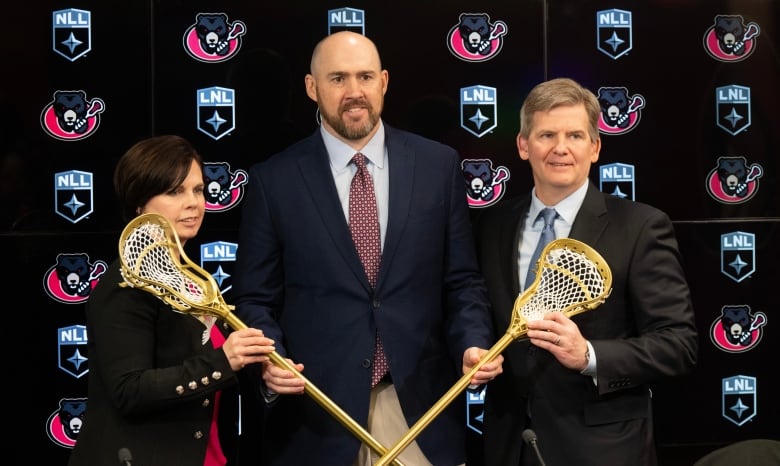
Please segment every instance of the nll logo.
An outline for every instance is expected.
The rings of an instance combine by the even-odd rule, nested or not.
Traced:
[[[621,163],[614,163],[601,166],[599,171],[600,177],[600,191],[622,198],[627,198],[631,200],[635,200],[635,168],[633,165]]]
[[[333,9],[328,11],[328,33],[331,34],[331,33],[345,30],[353,30],[361,34],[365,35],[365,11],[353,8],[340,8],[338,9]]]
[[[632,49],[632,14],[630,11],[615,9],[611,9],[596,12],[597,34],[597,49],[606,55],[615,60],[627,53]]]
[[[75,325],[67,327],[58,328],[58,367],[65,372],[79,379],[88,372],[88,359],[86,355],[87,343],[88,343],[86,327],[83,325]]]
[[[55,52],[72,62],[88,53],[91,49],[91,11],[76,9],[71,8],[63,10],[53,11],[52,16],[52,47]]]
[[[54,194],[55,212],[59,215],[73,223],[76,223],[85,218],[93,212],[93,174],[89,172],[74,170],[56,173],[54,177]]]

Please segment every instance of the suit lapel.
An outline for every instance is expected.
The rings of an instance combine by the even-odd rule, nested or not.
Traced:
[[[588,189],[583,203],[578,212],[571,229],[569,237],[579,240],[591,246],[595,244],[604,232],[608,222],[606,205],[604,199],[604,194],[600,192],[592,182],[589,182]]]
[[[415,179],[415,163],[416,153],[415,149],[407,144],[405,139],[389,126],[385,125],[386,142],[389,164],[389,183],[388,222],[381,260],[377,286],[381,286],[383,279],[384,271],[388,269],[399,246],[401,238],[399,232],[404,231],[407,214],[411,209],[413,186]]]
[[[311,142],[307,156],[299,158],[298,165],[305,188],[313,203],[317,206],[317,210],[322,222],[330,235],[336,248],[357,278],[363,283],[366,288],[370,288],[364,271],[352,239],[333,179],[328,155],[318,129],[310,138]],[[297,215],[293,211],[290,215]]]
[[[512,290],[512,296],[517,296],[520,292],[518,261],[518,246],[522,237],[523,231],[524,219],[530,206],[530,196],[524,196],[511,206],[511,213],[507,215],[502,215],[499,234],[498,243],[501,249],[501,275],[510,281],[508,289]]]

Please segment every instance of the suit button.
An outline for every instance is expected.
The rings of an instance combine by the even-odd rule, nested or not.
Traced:
[[[210,382],[211,381],[207,378],[209,377],[202,377],[201,380],[201,384],[205,386],[207,386]]]
[[[371,360],[367,359],[364,359],[361,363],[362,367],[367,368],[371,367]]]
[[[191,390],[196,390],[197,388],[197,383],[194,381],[190,381],[188,384],[188,388]]]
[[[178,385],[175,389],[175,390],[178,395],[182,395],[184,392],[184,388],[182,385]]]
[[[198,430],[193,435],[194,439],[198,440],[202,439],[204,435],[202,431]]]
[[[207,397],[206,399],[204,399],[202,403],[202,407],[208,407],[210,405],[210,401]]]
[[[374,298],[372,302],[372,305],[374,309],[378,309],[380,306],[380,301],[378,298]]]

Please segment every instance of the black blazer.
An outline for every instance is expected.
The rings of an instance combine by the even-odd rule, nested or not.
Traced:
[[[204,325],[193,316],[179,313],[148,292],[132,288],[122,288],[118,261],[114,261],[93,291],[86,305],[89,365],[87,407],[83,424],[70,458],[69,466],[117,465],[119,448],[129,448],[135,464],[147,466],[202,466],[210,430],[216,390],[220,390],[220,442],[230,465],[258,465],[259,459],[258,438],[260,434],[262,408],[257,388],[251,391],[249,383],[242,383],[243,437],[238,437],[238,390],[237,375],[230,367],[223,351],[214,349],[210,341],[204,345],[202,339]],[[223,323],[217,322],[223,332],[227,331]]]
[[[698,345],[691,299],[671,221],[666,214],[655,208],[602,193],[590,182],[585,199],[574,221],[569,236],[590,245],[602,255],[611,268],[614,288],[606,302],[599,307],[573,317],[583,336],[592,343],[597,358],[598,386],[589,377],[561,366],[548,352],[534,347],[526,340],[514,341],[504,352],[504,373],[488,385],[485,402],[484,433],[485,466],[518,465],[523,444],[521,435],[526,426],[526,400],[530,400],[532,425],[538,437],[538,445],[548,466],[627,465],[655,465],[650,383],[660,378],[681,375],[690,371],[696,362]],[[513,304],[519,293],[517,262],[517,248],[531,199],[529,195],[519,199],[507,200],[481,213],[477,221],[479,261],[489,289],[496,331],[505,332],[509,325]]]
[[[378,327],[390,363],[392,379],[408,424],[413,425],[462,375],[462,353],[470,346],[489,348],[494,341],[485,286],[478,271],[459,156],[453,148],[385,125],[389,164],[388,223],[376,289],[370,287],[350,235],[319,129],[307,138],[250,169],[232,291],[238,316],[249,325],[259,328],[276,341],[277,352],[305,365],[304,375],[356,421],[365,427],[369,408],[371,367],[375,332]],[[352,465],[361,442],[309,396],[283,396],[270,408],[264,449],[273,465]],[[465,403],[455,401],[416,438],[422,450],[435,465],[450,466],[465,462]]]

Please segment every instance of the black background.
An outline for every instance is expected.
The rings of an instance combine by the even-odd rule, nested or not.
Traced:
[[[639,124],[627,134],[602,136],[603,147],[598,165],[622,163],[636,167],[635,199],[664,209],[674,220],[692,292],[700,334],[699,365],[690,377],[660,382],[654,390],[657,437],[662,465],[685,465],[712,449],[741,439],[777,437],[778,392],[773,356],[780,351],[773,321],[779,317],[769,299],[780,278],[780,197],[778,189],[780,47],[777,38],[780,4],[777,0],[533,1],[353,1],[348,3],[289,0],[275,3],[244,0],[219,2],[158,0],[145,2],[84,0],[77,2],[33,2],[13,3],[2,74],[4,122],[0,126],[4,199],[0,243],[10,255],[4,276],[9,292],[7,303],[6,397],[16,413],[11,428],[25,448],[16,447],[16,464],[65,464],[70,450],[50,440],[45,423],[62,399],[86,397],[86,377],[76,378],[58,368],[57,328],[84,324],[83,304],[66,304],[50,298],[42,280],[59,253],[87,253],[91,261],[111,261],[116,256],[120,222],[110,180],[119,156],[138,139],[157,134],[177,133],[190,139],[208,162],[228,162],[233,170],[244,169],[316,129],[316,105],[305,96],[303,81],[314,44],[327,33],[327,11],[347,7],[365,12],[365,33],[377,43],[390,79],[384,115],[386,123],[417,132],[457,147],[464,159],[487,158],[510,171],[506,196],[523,194],[531,188],[530,170],[518,157],[515,146],[519,108],[530,87],[547,78],[568,75],[594,91],[603,86],[623,86],[646,99]],[[77,89],[105,102],[98,129],[86,139],[61,142],[41,128],[40,115],[56,91]],[[223,12],[247,26],[238,54],[223,63],[202,63],[185,53],[181,38],[199,13]],[[466,62],[449,53],[445,39],[461,13],[485,13],[508,26],[500,52],[486,62]],[[738,15],[761,26],[752,55],[742,62],[717,62],[706,53],[701,40],[717,15]],[[757,193],[748,202],[727,205],[707,194],[704,183],[719,157],[741,157],[764,168]],[[718,349],[708,335],[723,306],[743,304],[767,316],[759,345],[736,355]],[[236,90],[236,129],[216,141],[196,128],[195,91],[213,85]],[[75,224],[55,214],[53,174],[71,169],[94,174],[93,214]],[[70,8],[91,11],[91,52],[72,62],[52,50],[52,12]],[[477,84],[497,88],[497,128],[479,138],[460,127],[459,89]],[[752,125],[734,136],[716,126],[715,88],[735,84],[751,88]],[[596,12],[615,8],[632,12],[632,50],[615,60],[596,49]],[[737,375],[757,377],[757,415],[739,427],[722,416],[721,379]],[[755,272],[738,283],[721,272],[720,236],[737,231],[755,233]],[[235,242],[240,209],[208,213],[199,240]],[[479,465],[479,436],[471,430],[469,466]],[[198,263],[197,249],[189,256]],[[596,167],[590,177],[598,183]]]

